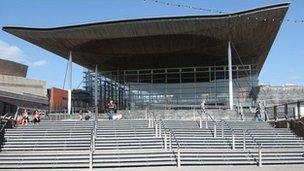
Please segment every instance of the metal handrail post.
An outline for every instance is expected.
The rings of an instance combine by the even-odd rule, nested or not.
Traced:
[[[95,148],[95,136],[96,138],[95,131],[95,123],[94,121],[93,129],[91,133],[92,134],[91,139],[91,150],[92,152]]]
[[[169,150],[172,151],[172,132],[170,132],[169,141]]]
[[[177,167],[180,167],[181,165],[181,160],[180,153],[180,149],[178,147],[177,152]]]
[[[246,151],[246,132],[247,131],[243,130],[243,151]]]
[[[158,137],[158,125],[159,124],[155,123],[155,128],[154,126],[155,130],[155,137]]]
[[[235,135],[233,130],[232,133],[232,149],[235,150]]]
[[[199,126],[201,130],[202,128],[202,117],[200,117]]]
[[[262,165],[262,153],[261,146],[262,146],[260,143],[258,150],[258,166],[261,167]]]
[[[91,139],[89,153],[89,170],[92,170],[93,168],[93,158],[94,144],[94,127],[96,126],[94,126],[92,130],[91,131]],[[95,125],[95,123],[93,124]]]
[[[164,149],[167,149],[167,133],[165,131],[164,136]]]
[[[224,122],[222,120],[221,124],[222,122],[221,129],[221,135],[223,139],[224,137]]]
[[[89,169],[92,170],[93,170],[93,151],[90,150],[89,158],[90,156],[89,163]]]
[[[205,114],[206,118],[205,116],[206,119],[205,126],[206,129],[208,129],[208,117],[206,113]]]
[[[215,139],[217,135],[216,134],[217,128],[216,127],[216,123],[215,121],[213,128],[214,126],[213,135]]]
[[[151,117],[149,115],[148,122],[148,128],[151,128]]]
[[[232,148],[234,151],[235,147],[235,136],[234,129],[232,129],[228,123],[224,120],[221,121],[223,122],[227,125],[230,130],[232,134]]]
[[[168,129],[166,128],[165,124],[161,118],[159,121],[159,125],[160,129],[159,132],[159,136],[162,137],[162,132],[164,135],[163,139],[164,143],[164,148],[167,149],[168,148],[167,141],[167,133]]]
[[[94,132],[93,137],[93,153],[95,150],[95,144],[97,136],[97,132],[98,122],[98,118],[96,117],[98,117],[96,113],[95,116],[94,127],[93,134]]]
[[[94,132],[93,146],[93,151],[95,151],[96,142],[97,134],[97,124]]]
[[[92,151],[95,151],[95,138],[93,138],[93,142],[92,149],[93,147]]]
[[[159,133],[158,131],[159,135],[158,137],[162,137],[162,127],[160,123],[159,124]]]
[[[256,138],[252,135],[251,130],[247,130],[249,134],[249,137],[250,135],[252,139],[255,144],[257,144],[257,146],[259,146],[259,142],[254,139]]]

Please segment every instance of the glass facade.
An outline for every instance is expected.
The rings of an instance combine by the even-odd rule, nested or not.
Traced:
[[[4,102],[0,101],[0,116],[2,116],[6,114],[14,114],[16,112],[17,108],[17,107],[18,106],[14,105]]]
[[[212,107],[223,107],[228,106],[228,66],[204,66],[202,67],[172,68],[144,69],[140,70],[106,71],[101,72],[98,78],[98,104],[100,109],[103,110],[106,103],[111,99],[115,101],[119,109],[143,109],[147,108],[158,109],[177,109],[194,108],[199,106],[203,98],[206,99],[206,104]],[[234,104],[236,105],[240,103],[244,106],[252,106],[252,101],[250,94],[254,93],[252,87],[257,86],[258,82],[256,72],[256,67],[253,65],[234,65],[232,68],[233,72]],[[94,102],[94,92],[95,73],[91,71],[85,71],[84,76],[85,90],[91,93],[92,102]]]

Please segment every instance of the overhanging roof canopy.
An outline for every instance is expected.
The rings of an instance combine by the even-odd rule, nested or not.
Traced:
[[[3,30],[67,59],[69,55],[69,51],[72,51],[73,57],[73,61],[78,64],[91,69],[97,64],[99,69],[104,71],[109,70],[147,69],[156,68],[185,67],[202,66],[227,65],[227,43],[230,39],[235,48],[234,55],[236,59],[236,51],[244,64],[256,64],[259,72],[262,67],[290,4],[284,3],[242,12],[230,14],[206,16],[192,16],[138,19],[87,24],[63,27],[49,28],[4,27]],[[235,60],[234,64],[240,63],[240,60]]]
[[[47,109],[48,103],[48,99],[45,97],[32,95],[30,94],[19,94],[8,92],[7,92],[0,90],[0,102],[3,102],[18,106],[18,107],[27,108],[46,109]]]

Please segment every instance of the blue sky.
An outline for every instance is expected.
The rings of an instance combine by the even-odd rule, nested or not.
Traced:
[[[161,4],[148,0],[49,0],[1,0],[0,5],[0,26],[20,26],[43,27],[52,27],[86,23],[135,18],[187,15],[201,14],[205,15],[213,13],[185,8],[180,8]],[[265,63],[259,78],[261,83],[268,83],[278,85],[289,83],[295,84],[304,85],[304,42],[304,23],[284,22]],[[28,78],[38,79],[47,81],[47,87],[62,87],[66,68],[66,60],[58,56],[0,30],[0,58],[4,58],[14,60],[29,65]],[[235,12],[277,3],[287,2],[280,0],[161,0],[159,1],[186,5],[228,12]],[[294,20],[304,20],[304,0],[293,0],[286,18]],[[83,68],[75,64],[73,66],[73,73],[74,87],[78,86],[82,79]]]

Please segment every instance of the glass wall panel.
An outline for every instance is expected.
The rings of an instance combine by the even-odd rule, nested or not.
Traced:
[[[120,109],[144,109],[148,107],[158,109],[180,109],[198,107],[203,99],[207,97],[207,105],[211,107],[223,107],[228,106],[228,66],[210,66],[208,67],[168,68],[164,68],[145,70],[140,70],[112,71],[102,72],[98,80],[99,94],[98,101],[99,107],[103,110],[108,100],[112,99],[117,103]],[[233,72],[234,104],[241,104],[248,107],[252,105],[252,100],[250,97],[250,93],[254,93],[252,88],[258,84],[257,76],[251,73],[257,73],[254,65],[235,65],[233,68]],[[92,101],[94,101],[94,81],[95,77],[93,71],[85,71],[85,84],[84,88],[92,94]]]

